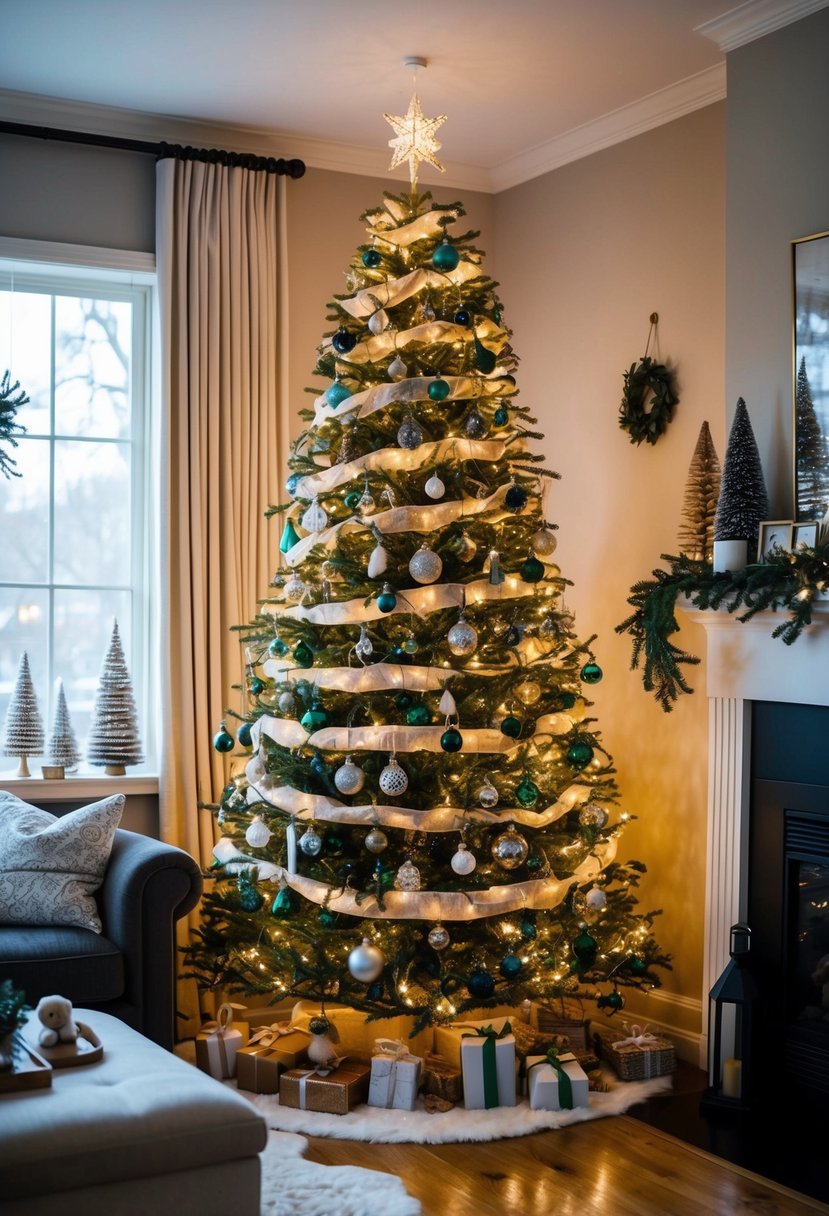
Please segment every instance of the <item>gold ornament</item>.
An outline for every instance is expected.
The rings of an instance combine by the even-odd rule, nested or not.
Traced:
[[[394,129],[396,136],[388,142],[394,153],[389,167],[392,171],[405,160],[409,160],[410,178],[413,188],[417,182],[419,162],[425,161],[444,173],[444,168],[437,159],[435,155],[442,145],[435,139],[435,132],[447,119],[446,114],[430,120],[422,112],[419,96],[415,92],[411,99],[406,116],[394,116],[386,113],[382,116]]]

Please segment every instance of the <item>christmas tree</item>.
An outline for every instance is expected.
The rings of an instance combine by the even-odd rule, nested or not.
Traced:
[[[714,524],[720,489],[721,470],[707,420],[702,425],[689,468],[678,540],[681,553],[695,561],[711,562],[713,552]]]
[[[829,508],[829,446],[820,426],[816,413],[803,357],[797,374],[795,403],[796,419],[796,447],[797,511],[798,517],[807,520],[818,520],[823,518]]]
[[[18,777],[27,777],[31,775],[27,762],[27,756],[42,755],[44,744],[44,729],[30,670],[27,652],[23,651],[20,657],[17,678],[7,712],[4,729],[4,755],[19,757]]]
[[[68,772],[76,768],[80,757],[76,738],[72,727],[65,695],[63,681],[59,679],[57,697],[51,733],[48,744],[47,753],[53,764],[63,766]]]
[[[188,955],[193,972],[204,986],[339,1001],[376,1016],[411,1012],[419,1025],[450,1019],[468,1009],[569,994],[596,996],[610,1011],[623,1007],[622,985],[658,986],[658,967],[668,965],[652,934],[653,913],[637,913],[635,891],[644,867],[615,856],[626,815],[618,809],[613,765],[590,713],[589,688],[603,677],[588,641],[579,641],[560,596],[568,583],[552,560],[557,540],[543,506],[544,487],[553,476],[533,448],[535,418],[517,399],[516,356],[474,232],[453,232],[464,211],[413,190],[366,213],[367,235],[347,270],[348,293],[335,299],[314,373],[323,380],[292,452],[280,549],[286,562],[256,618],[243,629],[245,714],[235,738],[246,749],[216,811],[221,830],[201,925]],[[224,722],[213,744],[228,752],[235,742]]]
[[[731,429],[723,466],[719,498],[715,517],[714,536],[716,541],[747,540],[750,554],[757,543],[760,522],[767,517],[768,501],[758,449],[745,402],[739,397]]]
[[[104,767],[108,775],[123,775],[127,764],[142,763],[143,755],[131,681],[124,654],[117,622],[115,620],[109,646],[103,662],[96,694],[87,746],[87,758],[90,764]]]

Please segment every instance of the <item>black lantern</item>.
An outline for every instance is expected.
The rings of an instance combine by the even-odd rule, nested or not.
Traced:
[[[702,1101],[705,1107],[739,1110],[749,1107],[752,1089],[752,1054],[754,1007],[757,997],[757,988],[749,966],[751,929],[743,924],[735,924],[730,931],[730,961],[710,992],[708,1036],[709,1068],[709,1087],[704,1093]]]

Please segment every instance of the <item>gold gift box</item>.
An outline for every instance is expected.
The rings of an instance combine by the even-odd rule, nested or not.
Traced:
[[[320,1074],[313,1070],[295,1069],[284,1072],[280,1078],[279,1099],[281,1106],[318,1112],[343,1115],[367,1098],[370,1078],[370,1066],[356,1061],[345,1061],[328,1074]]]
[[[450,1062],[430,1053],[424,1061],[423,1080],[423,1089],[425,1093],[433,1095],[454,1103],[460,1103],[463,1098],[463,1084],[460,1069],[453,1066]]]
[[[285,1071],[286,1066],[279,1058],[279,1053],[274,1047],[252,1044],[240,1049],[236,1056],[236,1072],[238,1088],[254,1093],[275,1094],[279,1092],[280,1074]]]
[[[365,1013],[341,1005],[325,1003],[324,1014],[334,1025],[339,1036],[337,1043],[338,1054],[369,1063],[374,1053],[374,1042],[379,1037],[403,1041],[411,1054],[423,1056],[432,1049],[432,1030],[430,1026],[410,1038],[416,1022],[415,1016],[405,1015],[369,1020]],[[309,1020],[321,1014],[319,1002],[301,1001],[294,1008],[292,1019],[299,1026],[307,1028]]]

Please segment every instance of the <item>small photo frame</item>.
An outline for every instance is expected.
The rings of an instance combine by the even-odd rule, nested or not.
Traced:
[[[758,549],[758,562],[766,562],[774,549],[778,548],[789,552],[792,546],[793,524],[792,520],[776,520],[774,521],[763,521],[760,525]]]
[[[817,521],[808,521],[804,522],[797,522],[793,524],[792,549],[795,549],[798,545],[802,545],[811,548],[816,546],[818,538],[818,531],[821,524]]]

